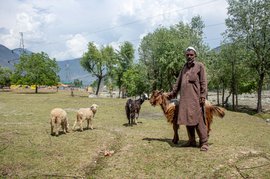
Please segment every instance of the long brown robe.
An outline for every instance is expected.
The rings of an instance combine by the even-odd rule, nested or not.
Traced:
[[[198,124],[202,121],[203,121],[203,116],[202,109],[200,105],[200,97],[202,97],[206,98],[207,90],[207,82],[205,68],[203,64],[194,60],[194,62],[190,65],[186,63],[179,74],[178,78],[174,87],[171,94],[173,96],[177,96],[178,91],[180,91],[180,103],[179,108],[178,123],[179,125],[194,126]]]

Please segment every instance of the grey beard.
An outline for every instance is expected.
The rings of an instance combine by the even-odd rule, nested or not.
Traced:
[[[193,65],[194,61],[194,59],[192,59],[188,58],[187,61],[187,65],[189,68]]]

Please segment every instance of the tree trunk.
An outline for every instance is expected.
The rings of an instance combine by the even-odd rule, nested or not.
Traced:
[[[102,81],[102,77],[98,77],[98,83],[96,93],[97,97],[99,92],[101,81]]]
[[[120,98],[121,92],[121,91],[122,90],[120,86],[119,89],[118,98]]]
[[[236,111],[238,111],[238,84],[236,82],[236,100],[235,98],[236,102]]]
[[[232,93],[232,110],[235,111],[235,95],[236,94]]]
[[[235,111],[235,96],[236,92],[235,88],[236,82],[236,78],[235,65],[235,61],[233,61],[232,64],[232,79],[231,83],[232,97],[232,110]]]
[[[231,96],[232,92],[230,91],[228,96],[226,98],[224,102],[225,106],[228,107],[229,107],[228,101],[230,96]]]
[[[219,102],[219,87],[218,85],[217,94],[217,105],[221,104]]]
[[[261,97],[263,84],[264,78],[264,73],[262,73],[261,72],[260,77],[258,84],[258,89],[257,93],[258,97],[257,102],[257,113],[263,112],[262,111],[262,106],[261,99],[262,101]]]
[[[224,103],[225,95],[225,86],[223,81],[222,86],[222,107],[224,107]]]
[[[38,85],[35,85],[35,93],[38,93]]]

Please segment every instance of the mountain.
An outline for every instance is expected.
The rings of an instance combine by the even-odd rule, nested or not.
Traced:
[[[0,65],[3,67],[7,67],[11,69],[14,69],[14,63],[18,62],[19,58],[19,55],[13,51],[4,46],[0,44]]]
[[[93,83],[96,78],[94,77],[88,72],[83,69],[80,64],[80,58],[75,58],[77,59],[73,59],[62,61],[57,61],[57,63],[60,68],[60,70],[58,74],[62,83],[67,83],[74,82],[75,79],[78,79],[82,81],[84,85],[88,85],[92,83]],[[3,67],[7,67],[13,70],[14,70],[14,64],[18,63],[20,55],[23,53],[23,49],[19,48],[18,48],[11,50],[4,46],[0,44],[0,65]],[[24,48],[24,52],[28,54],[30,54],[34,52],[32,52]]]
[[[80,64],[80,58],[76,58],[76,59],[67,60],[63,61],[57,61],[58,66],[60,67],[60,72],[57,74],[60,76],[61,80],[61,82],[65,83],[74,82],[75,79],[78,79],[82,81],[84,85],[88,85],[92,83],[93,83],[96,78],[92,76],[89,72],[85,71]]]
[[[219,53],[221,50],[221,46],[218,46],[210,50],[213,51],[215,51],[213,52]]]
[[[30,50],[20,48],[16,48],[16,49],[11,50],[14,51],[12,52],[18,55],[19,56],[23,54],[24,53],[28,54],[26,55],[30,55],[34,52],[28,51]]]

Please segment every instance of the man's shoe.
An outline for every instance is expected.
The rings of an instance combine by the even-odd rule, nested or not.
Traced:
[[[207,144],[203,144],[200,148],[200,151],[208,151],[208,145]]]

